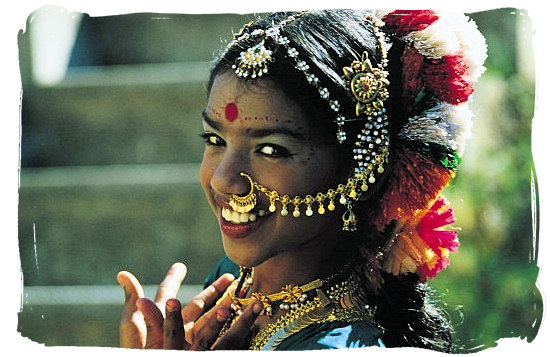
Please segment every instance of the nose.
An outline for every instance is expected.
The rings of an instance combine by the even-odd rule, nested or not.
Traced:
[[[245,172],[250,174],[248,161],[241,155],[234,154],[229,151],[227,151],[221,160],[214,169],[210,182],[212,189],[217,193],[228,197],[230,194],[245,195],[250,191],[250,184],[247,178],[240,175],[241,172]]]

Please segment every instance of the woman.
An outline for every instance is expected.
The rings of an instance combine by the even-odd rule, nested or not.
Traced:
[[[201,182],[207,198],[219,222],[226,255],[207,280],[207,288],[183,309],[174,297],[186,272],[183,264],[175,264],[160,287],[155,303],[145,298],[137,279],[126,271],[117,275],[127,297],[121,328],[121,347],[188,349],[289,349],[294,350],[375,346],[412,346],[450,352],[453,333],[444,316],[429,300],[425,282],[449,264],[448,255],[459,247],[455,231],[444,228],[455,221],[452,210],[440,193],[453,176],[464,149],[471,116],[466,104],[473,91],[472,83],[481,75],[486,54],[485,42],[475,25],[463,15],[441,14],[429,10],[377,12],[337,10],[274,14],[244,26],[213,63],[208,89],[208,103],[203,113],[205,150],[201,168]]]

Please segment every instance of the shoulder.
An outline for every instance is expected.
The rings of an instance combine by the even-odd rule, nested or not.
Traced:
[[[372,346],[385,347],[382,341],[383,330],[372,323],[368,321],[358,321],[353,323],[335,322],[330,322],[317,325],[313,325],[289,337],[279,346],[278,350],[307,350],[330,349],[355,348]]]

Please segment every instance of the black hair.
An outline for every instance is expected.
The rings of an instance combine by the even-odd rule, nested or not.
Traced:
[[[378,40],[372,29],[373,24],[366,16],[369,11],[357,10],[321,10],[309,12],[280,30],[290,43],[298,52],[300,59],[307,61],[309,69],[330,92],[331,99],[336,99],[341,104],[340,113],[348,118],[355,117],[355,103],[350,95],[342,78],[342,67],[350,65],[353,60],[360,60],[364,50],[378,63],[383,59]],[[449,352],[452,344],[451,328],[443,312],[431,300],[432,293],[427,285],[421,282],[416,274],[400,275],[382,274],[383,282],[381,288],[374,297],[377,306],[376,320],[385,330],[383,341],[387,347],[420,347]],[[269,73],[265,78],[281,90],[300,107],[304,116],[316,127],[326,132],[327,140],[336,143],[336,125],[334,121],[334,112],[313,86],[309,85],[303,73],[295,68],[295,61],[287,57],[283,47],[277,48],[276,44],[270,44],[274,61],[269,64]],[[388,63],[390,97],[385,105],[390,122],[390,137],[395,136],[406,120],[405,110],[401,104],[401,68],[400,59],[404,46],[388,37]],[[229,70],[241,52],[259,43],[261,39],[250,35],[224,50],[213,62],[208,87],[209,92],[216,76]],[[251,33],[256,29],[264,30],[279,23],[293,13],[279,12],[257,19],[245,30]],[[379,242],[370,236],[372,228],[365,224],[351,243],[375,251]],[[349,137],[353,137],[361,128],[352,124],[345,127]],[[365,284],[369,281],[368,277],[362,277]]]

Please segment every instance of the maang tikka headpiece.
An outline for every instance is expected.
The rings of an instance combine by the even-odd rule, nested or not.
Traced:
[[[347,207],[343,219],[343,230],[356,231],[356,218],[352,209],[355,202],[376,180],[375,174],[382,174],[388,159],[389,151],[388,118],[383,104],[389,98],[387,74],[385,68],[387,64],[387,54],[384,35],[379,28],[385,24],[370,14],[367,18],[371,21],[373,30],[378,39],[382,56],[381,62],[377,65],[367,51],[363,53],[360,60],[353,61],[349,67],[344,67],[342,79],[346,82],[350,95],[356,103],[356,118],[345,118],[340,112],[340,103],[332,98],[327,88],[323,86],[318,77],[310,72],[308,63],[299,57],[299,53],[296,48],[292,47],[288,38],[282,35],[282,29],[307,13],[303,12],[291,16],[267,29],[256,29],[249,32],[249,24],[245,25],[229,44],[228,47],[234,46],[240,41],[252,37],[260,39],[258,43],[241,52],[232,67],[237,75],[244,79],[258,78],[267,75],[269,63],[274,61],[273,54],[274,50],[270,49],[269,45],[281,46],[286,51],[286,55],[294,60],[295,67],[304,74],[307,81],[327,103],[334,114],[334,119],[337,129],[336,138],[341,145],[348,139],[344,129],[345,123],[349,121],[365,120],[365,125],[356,138],[353,154],[356,164],[352,175],[345,184],[339,184],[337,188],[304,197],[283,195],[254,181],[246,174],[241,174],[249,179],[255,189],[266,195],[270,202],[269,211],[275,213],[277,201],[281,206],[281,213],[284,217],[289,214],[289,206],[293,207],[293,217],[301,216],[300,206],[306,206],[305,216],[312,216],[314,204],[319,214],[335,210],[335,201]],[[251,211],[250,202],[255,202],[255,194],[252,189],[246,196],[231,195],[230,203],[235,211]]]

